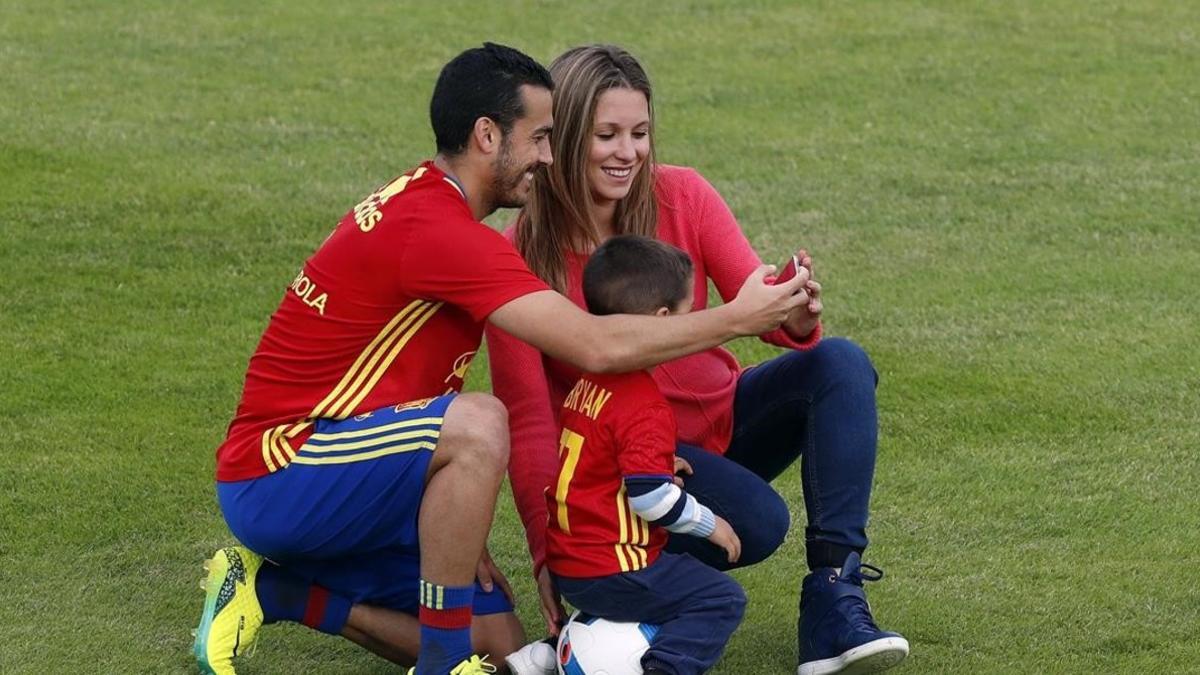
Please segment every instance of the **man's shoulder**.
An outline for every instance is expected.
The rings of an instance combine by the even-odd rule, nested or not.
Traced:
[[[420,241],[432,245],[452,248],[466,252],[481,248],[488,251],[510,249],[511,245],[499,232],[476,219],[455,183],[449,177],[440,174],[412,181],[411,187],[383,206],[383,225],[389,225],[406,234],[407,241],[413,242]]]
[[[422,173],[423,165],[411,173],[412,177],[405,185],[403,175],[391,184],[400,188],[396,193],[399,211],[409,210],[413,213],[425,216],[433,214],[449,223],[468,225],[483,225],[473,217],[462,191],[455,182],[430,164],[427,172]]]
[[[444,224],[460,223],[465,224],[475,223],[459,188],[431,162],[425,162],[410,170],[385,182],[354,205],[349,215],[358,229],[364,233],[402,229],[407,225],[433,218]]]

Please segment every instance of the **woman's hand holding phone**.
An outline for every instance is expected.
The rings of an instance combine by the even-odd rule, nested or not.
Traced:
[[[808,302],[799,306],[792,311],[783,325],[785,329],[793,339],[801,340],[809,336],[816,327],[823,308],[821,297],[821,285],[813,279],[811,258],[805,249],[801,249],[785,262],[774,283],[778,284],[793,278],[802,268],[808,278],[803,287],[808,296]]]

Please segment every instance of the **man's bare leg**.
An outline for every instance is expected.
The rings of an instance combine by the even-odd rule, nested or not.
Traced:
[[[415,616],[393,610],[367,605],[356,604],[352,607],[346,623],[341,633],[342,636],[383,658],[403,666],[410,666],[414,664],[419,650],[419,624]]]
[[[438,443],[426,476],[426,486],[419,516],[422,579],[429,583],[449,587],[460,587],[472,585],[493,517],[496,498],[507,464],[509,451],[507,413],[502,403],[490,395],[471,393],[457,396],[445,413]],[[358,605],[352,609],[343,633],[347,638],[390,660],[411,663],[411,655],[420,652],[420,625],[414,617],[381,608]],[[509,619],[485,618],[472,621],[472,633],[477,626],[483,631],[479,640],[472,640],[472,648],[497,649],[500,657],[520,647],[525,637],[514,615]]]
[[[426,487],[419,518],[422,577],[428,582],[449,586],[463,586],[473,583],[493,518],[496,499],[509,457],[509,436],[507,412],[500,400],[486,394],[460,394],[450,405],[445,415],[436,450],[427,473]]]
[[[416,617],[389,609],[365,605],[354,605],[341,635],[383,658],[400,665],[409,666],[414,665],[419,649],[419,624]],[[509,612],[474,617],[471,625],[473,650],[478,654],[491,654],[490,661],[501,668],[500,673],[505,672],[503,657],[522,647],[526,640],[523,628],[514,613]]]
[[[421,641],[417,670],[422,675],[441,674],[471,655],[471,597],[476,576],[492,522],[497,494],[509,460],[509,436],[507,411],[499,400],[489,395],[476,393],[457,396],[445,413],[437,447],[429,467],[419,515],[420,575],[428,597],[419,610]]]

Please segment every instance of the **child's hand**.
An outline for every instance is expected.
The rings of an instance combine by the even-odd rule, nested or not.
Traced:
[[[708,538],[708,540],[723,549],[727,555],[727,560],[730,564],[736,562],[740,556],[741,545],[740,540],[727,521],[719,516],[715,516],[716,525],[714,531]]]
[[[676,455],[674,459],[674,472],[673,481],[675,485],[682,488],[684,484],[683,479],[677,475],[681,473],[689,476],[694,474],[691,464],[684,459]]]

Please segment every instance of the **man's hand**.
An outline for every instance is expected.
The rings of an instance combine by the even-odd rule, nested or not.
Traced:
[[[796,275],[791,279],[776,285],[766,283],[766,277],[776,272],[773,265],[760,265],[749,276],[729,306],[734,314],[731,328],[741,336],[755,336],[772,331],[786,321],[794,309],[809,305],[810,299],[806,286],[809,281],[809,271],[803,267],[799,268]]]
[[[802,340],[810,335],[819,322],[823,306],[821,298],[821,285],[813,279],[812,260],[806,250],[802,249],[795,255],[800,264],[796,274],[800,277],[800,271],[805,269],[808,278],[804,285],[804,290],[807,294],[808,301],[792,310],[783,324],[784,329],[794,340]]]
[[[485,592],[491,592],[495,585],[499,586],[509,600],[515,605],[515,598],[511,587],[507,579],[492,560],[486,546],[477,565],[477,579]]]
[[[557,636],[560,631],[560,626],[566,622],[566,611],[561,602],[561,598],[546,566],[543,565],[537,575],[536,580],[540,602],[540,610],[546,622],[547,631],[550,635]]]
[[[730,564],[736,562],[740,557],[741,545],[740,540],[727,521],[719,516],[715,516],[716,526],[714,531],[708,538],[708,540],[723,549],[727,555],[727,560]]]
[[[694,472],[689,462],[682,458],[676,455],[674,461],[673,481],[675,485],[682,488],[684,484],[683,479],[678,474],[682,473],[689,476],[693,475]]]

